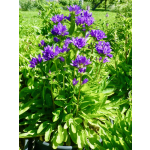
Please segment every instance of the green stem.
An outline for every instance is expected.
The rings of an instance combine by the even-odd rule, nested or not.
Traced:
[[[126,64],[127,62],[127,51],[126,47],[127,41],[127,35],[125,38],[125,45],[126,57]]]
[[[93,47],[94,43],[90,45],[92,45],[92,50],[91,54],[93,54]],[[92,55],[91,57],[91,61],[93,59]]]
[[[58,72],[57,66],[55,61],[56,72],[57,70]],[[57,74],[57,81],[59,84],[59,79]]]
[[[96,77],[98,69],[98,67],[97,65],[95,76]]]
[[[100,64],[100,67],[98,75],[100,78],[100,73],[102,65],[102,61]]]
[[[52,89],[52,83],[51,86],[51,93],[53,104],[53,108],[55,111],[55,106],[53,94]]]
[[[77,50],[76,48],[75,55],[75,60],[77,56]],[[75,77],[75,66],[74,68],[74,79]]]
[[[58,88],[58,94],[59,92],[59,78],[57,74],[57,76]],[[57,66],[55,61],[56,73],[58,71]]]
[[[79,100],[80,94],[81,86],[82,74],[80,74],[80,85],[78,97],[77,106],[77,110],[76,115],[77,117],[78,111]]]
[[[64,72],[63,79],[63,87],[65,90],[65,74]],[[66,64],[66,59],[68,58],[65,58],[65,66]]]

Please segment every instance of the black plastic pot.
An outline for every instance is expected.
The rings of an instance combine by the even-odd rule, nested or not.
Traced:
[[[33,143],[33,139],[26,139],[25,142],[25,149],[23,150],[54,150],[50,144],[46,142],[42,142],[42,141],[36,139]],[[56,150],[76,150],[79,148],[72,146],[58,146]]]

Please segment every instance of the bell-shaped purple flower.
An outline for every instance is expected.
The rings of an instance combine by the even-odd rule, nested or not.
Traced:
[[[29,65],[29,67],[34,68],[38,63],[38,62],[37,58],[35,58],[33,57],[31,61],[29,61],[31,65]]]
[[[52,59],[56,56],[61,52],[61,47],[60,49],[57,45],[54,52],[53,47],[54,46],[50,47],[49,45],[46,47],[44,47],[44,51],[42,52],[43,54],[43,59],[46,61]]]
[[[79,68],[78,72],[80,73],[84,73],[86,71],[86,67],[82,68]]]
[[[54,16],[49,20],[51,20],[55,23],[61,22],[64,18],[64,17],[63,13],[62,15],[58,15],[58,14]]]
[[[64,25],[59,22],[57,26],[55,24],[54,27],[51,32],[53,35],[59,35],[64,36],[69,34],[69,32],[67,32],[66,24],[65,26],[62,26]]]
[[[84,56],[80,55],[82,56],[78,55],[76,59],[73,61],[73,59],[71,65],[78,68],[83,68],[83,66],[87,66],[87,65],[91,64],[90,59],[88,59]]]
[[[102,59],[102,58],[101,56],[99,59],[99,63]]]
[[[80,14],[82,10],[81,11],[80,6],[76,5],[75,5],[68,7],[67,5],[67,9],[68,8],[70,12],[75,12],[75,16],[76,15]]]
[[[60,61],[64,62],[66,60],[62,57],[63,56],[59,57]]]
[[[77,78],[74,78],[73,81],[72,81],[74,86],[80,81],[75,79]]]
[[[82,83],[82,85],[88,82],[88,80],[89,79],[85,78]]]
[[[111,54],[107,54],[108,57],[112,58],[114,56]]]
[[[104,38],[108,38],[107,37],[103,31],[99,30],[91,30],[90,35],[91,33],[91,36],[96,38],[96,40],[100,40]]]
[[[66,38],[66,41],[65,39],[63,47],[61,51],[62,53],[67,52],[70,50],[68,47],[71,42],[70,38]]]
[[[78,48],[80,49],[86,45],[86,39],[84,38],[80,38],[76,37],[75,39],[73,36],[72,41],[72,43]]]
[[[39,53],[38,58],[38,62],[41,63],[43,59]]]
[[[61,47],[60,49],[57,45],[55,48],[55,56],[57,56],[61,51]]]
[[[103,63],[109,62],[108,57],[105,57],[103,61]]]
[[[99,54],[105,54],[105,55],[109,54],[112,50],[109,43],[110,42],[100,41],[99,40],[98,45],[97,43],[95,47],[97,51]]]
[[[56,43],[60,41],[61,40],[56,37],[54,37],[53,41],[54,39],[54,43],[55,41]]]
[[[41,46],[46,46],[46,44],[44,40],[41,40],[40,43],[42,44],[38,44],[39,48]]]
[[[69,22],[71,20],[71,16],[70,13],[68,17],[66,16],[64,16],[65,21],[67,19]]]
[[[89,11],[82,10],[84,11],[78,16],[77,16],[75,21],[77,25],[83,25],[87,24],[89,26],[93,24],[94,22],[94,18],[92,17],[92,13],[89,13]]]

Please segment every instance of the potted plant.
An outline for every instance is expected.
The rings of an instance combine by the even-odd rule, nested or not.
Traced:
[[[23,127],[23,131],[19,133],[19,138],[37,138],[35,143],[41,145],[42,140],[43,150],[47,149],[43,147],[46,141],[49,149],[73,149],[71,148],[79,149],[97,149],[101,148],[100,144],[101,130],[105,130],[106,125],[110,123],[110,120],[114,120],[117,115],[117,110],[121,104],[127,103],[127,100],[120,101],[120,100],[109,101],[107,97],[113,94],[114,89],[109,83],[113,77],[112,75],[108,80],[109,72],[104,71],[106,63],[108,63],[113,56],[110,44],[102,39],[107,38],[104,32],[99,29],[95,30],[94,23],[94,19],[89,11],[81,10],[79,6],[74,5],[67,8],[71,11],[69,16],[58,15],[52,16],[51,21],[55,24],[48,38],[53,38],[54,41],[48,43],[47,45],[43,39],[39,45],[42,51],[37,57],[33,57],[26,72],[29,78],[27,82],[24,82],[24,87],[20,91],[20,107],[19,109],[20,121],[19,125]],[[63,148],[58,146],[64,146]]]

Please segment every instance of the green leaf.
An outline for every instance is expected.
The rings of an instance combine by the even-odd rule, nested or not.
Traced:
[[[58,125],[58,133],[61,134],[62,132],[62,126],[60,125]]]
[[[40,117],[45,114],[41,113],[36,113],[34,114],[29,115],[24,119],[30,120],[31,119],[35,119]]]
[[[26,87],[22,89],[19,94],[19,98],[25,97],[26,95],[32,93],[33,91],[33,89],[28,89],[30,88]]]
[[[103,99],[99,98],[101,99],[101,103],[100,107],[103,107],[107,99],[107,96],[103,97]]]
[[[78,148],[82,148],[83,150],[83,144],[85,143],[83,143],[81,131],[78,131],[77,134],[77,140]]]
[[[81,89],[82,92],[86,92],[90,89],[88,85],[86,84],[84,84]]]
[[[75,125],[71,123],[71,129],[73,133],[76,133],[76,126]]]
[[[68,136],[67,129],[63,129],[64,142],[67,142],[68,138]]]
[[[62,126],[60,125],[58,125],[58,132],[56,140],[57,143],[60,144],[63,142],[64,137],[62,133],[63,129],[62,131]]]
[[[41,133],[44,128],[49,124],[49,121],[46,121],[42,123],[39,127],[37,131],[37,133]]]
[[[73,114],[69,114],[65,116],[64,121],[68,121],[69,119],[73,117]]]
[[[52,141],[52,147],[53,149],[57,149],[58,145],[59,145],[56,141],[57,135],[54,135],[54,137]]]
[[[119,140],[124,149],[125,150],[129,150],[130,149],[127,145],[125,141],[122,140],[124,139],[120,137]]]
[[[45,133],[45,140],[47,143],[50,139],[50,136],[52,132],[53,132],[52,127],[53,126],[49,125]]]
[[[88,143],[91,148],[94,149],[96,145],[95,146],[95,141],[98,139],[91,138],[87,138],[89,139],[89,143]]]
[[[71,129],[71,125],[69,128],[69,130],[70,136],[72,140],[76,145],[77,143],[77,133],[73,133]]]
[[[92,125],[98,127],[100,127],[99,122],[98,120],[92,119],[88,119],[88,122]]]
[[[53,118],[53,122],[57,121],[59,118],[60,113],[62,110],[62,108],[60,108],[56,109],[53,113],[52,111],[53,116],[54,114]]]
[[[50,107],[51,105],[52,107],[52,99],[50,94],[46,94],[46,105]]]
[[[62,107],[66,106],[64,105],[64,101],[54,101],[55,104],[61,107]]]
[[[75,120],[74,121],[78,123],[78,124],[82,123],[82,119],[78,117],[73,119]]]
[[[105,94],[108,96],[112,95],[114,92],[115,88],[108,88],[104,90],[101,92]]]
[[[36,137],[43,136],[43,134],[39,134],[35,133],[38,131],[36,130],[32,130],[26,133],[19,134],[19,138],[32,138]]]
[[[20,109],[19,111],[19,115],[20,115],[27,111],[30,107],[34,101],[34,99],[31,100],[23,105]]]
[[[34,82],[34,77],[33,77],[29,79],[27,83],[28,87],[29,87],[33,86]]]
[[[64,125],[64,129],[67,129],[69,126],[69,119]]]
[[[55,99],[58,100],[66,100],[65,96],[64,95],[60,95]]]
[[[87,101],[82,103],[81,104],[79,107],[81,109],[83,109],[89,106],[90,105],[92,105],[96,103],[93,101],[89,101],[91,102]]]
[[[69,34],[72,35],[75,29],[75,14],[71,13],[71,22],[69,30]]]

